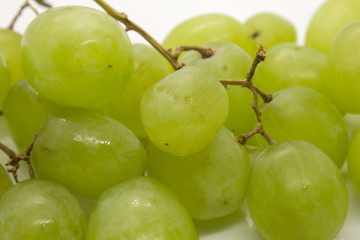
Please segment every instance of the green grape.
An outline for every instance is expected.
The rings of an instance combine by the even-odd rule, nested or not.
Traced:
[[[149,176],[156,178],[166,185],[178,195],[187,208],[194,219],[205,220],[224,216],[233,212],[239,208],[245,197],[245,192],[250,171],[250,163],[246,149],[238,144],[232,132],[223,127],[219,132],[212,143],[198,153],[183,157],[173,156],[165,153],[156,148],[153,144],[149,143],[146,149],[148,160],[148,165],[147,172]]]
[[[339,168],[343,165],[348,150],[349,140],[345,123],[343,117],[334,105],[330,101],[314,90],[303,87],[291,87],[279,91],[274,94],[275,98],[268,104],[264,106],[262,116],[262,123],[264,128],[275,141],[280,142],[288,140],[302,140],[311,143],[328,155]]]
[[[11,82],[9,72],[7,68],[6,63],[3,57],[0,52],[0,112],[3,108],[3,104],[7,96],[10,89],[10,86]]]
[[[237,20],[229,16],[222,14],[204,14],[206,15],[201,15],[188,19],[177,26],[168,34],[163,43],[164,47],[169,48],[174,48],[185,45],[200,45],[208,43],[221,41],[232,42],[240,46],[250,54],[254,54],[252,43],[247,37],[246,31],[244,25]]]
[[[266,240],[326,240],[333,239],[340,230],[345,221],[348,207],[348,196],[345,182],[340,172],[330,159],[320,150],[307,142],[299,141],[286,141],[269,147],[258,156],[254,163],[250,177],[247,199],[249,211],[256,226]]]
[[[140,108],[141,117],[146,131],[150,139],[158,148],[167,153],[180,156],[192,154],[201,150],[213,140],[225,121],[228,113],[228,99],[225,89],[217,79],[212,75],[199,67],[187,66],[169,75],[149,88],[143,95]]]
[[[9,72],[11,80],[11,85],[13,85],[24,78],[24,77],[21,64],[21,42],[22,36],[19,34],[11,30],[7,29],[0,29],[0,53],[4,56]]]
[[[360,35],[360,21],[358,21],[348,25],[341,30],[335,39],[329,53],[329,79],[326,83],[326,88],[328,92],[328,96],[343,113],[360,113],[360,83],[360,65],[359,61],[360,51],[359,41]]]
[[[79,204],[74,196],[61,185],[49,181],[36,179],[30,179],[15,185],[4,194],[0,201],[0,239],[5,240],[47,240],[51,239],[62,240],[85,240],[86,223],[84,215]]]
[[[26,80],[21,80],[12,88],[4,104],[4,114],[13,139],[19,150],[25,150],[27,146],[31,143],[45,118],[51,113],[54,114],[63,110],[61,107],[48,101],[38,94],[29,84]]]
[[[259,41],[263,45],[265,49],[268,49],[274,45],[285,42],[296,42],[296,32],[295,28],[292,23],[282,17],[272,13],[264,12],[255,15],[248,19],[244,24],[246,29],[248,33],[248,37],[252,39],[254,43],[254,48],[253,52],[255,53],[257,50],[257,45]]]
[[[316,48],[327,54],[329,51],[332,43],[339,30],[349,23],[360,19],[360,2],[357,0],[327,0],[316,12],[312,18],[309,24],[306,34],[306,45],[311,47]]]
[[[266,56],[266,60],[258,66],[254,78],[255,85],[264,91],[272,93],[287,87],[294,86],[303,86],[311,88],[321,93],[325,92],[324,89],[325,80],[327,80],[326,76],[328,69],[327,60],[327,56],[323,53],[313,48],[304,46],[299,46],[294,43],[283,43],[274,46],[267,51]]]
[[[350,139],[352,139],[353,135],[355,134],[358,129],[360,129],[360,114],[345,114],[344,116],[344,120],[347,128]]]
[[[120,182],[136,176],[140,176],[144,174],[146,162],[144,147],[132,132],[118,121],[112,119],[93,112],[77,109],[70,110],[61,117],[49,116],[43,124],[40,130],[32,152],[31,159],[33,165],[36,173],[41,177],[62,184],[75,194],[87,198],[96,198],[101,194],[103,190]]]
[[[134,44],[133,46],[135,53],[135,64],[134,71],[127,87],[124,92],[120,94],[116,99],[102,106],[98,109],[100,112],[121,122],[125,125],[140,139],[145,139],[147,135],[142,124],[139,110],[140,108],[141,97],[148,88],[169,74],[168,69],[160,54],[153,49],[145,45],[139,44]]]
[[[25,76],[31,85],[43,96],[53,102],[64,106],[88,108],[101,105],[111,100],[125,88],[130,78],[133,68],[133,49],[126,32],[116,20],[104,13],[91,8],[74,6],[53,8],[41,14],[29,24],[23,36],[22,43],[22,64]]]
[[[117,185],[105,191],[98,200],[88,222],[88,227],[86,240],[107,240],[118,239],[131,240],[140,239],[173,240],[193,240],[198,239],[197,233],[193,222],[187,210],[173,193],[166,188],[163,184],[149,177],[139,177]]]
[[[0,165],[0,200],[2,196],[12,185],[12,183],[10,178],[8,174],[5,169],[4,169],[2,165]]]
[[[213,74],[215,77],[224,79],[245,79],[247,73],[251,67],[252,61],[249,55],[240,47],[230,42],[217,42],[213,43],[205,44],[202,47],[214,49],[215,53],[213,56],[203,59],[197,51],[190,51],[184,54],[180,61],[184,63],[188,66],[198,66]],[[229,104],[229,110],[225,125],[230,130],[234,130],[237,135],[250,131],[255,128],[256,121],[256,117],[250,106],[253,101],[253,93],[247,89],[240,86],[229,85],[225,87],[228,94]]]
[[[356,131],[353,137],[350,145],[348,154],[347,158],[348,170],[348,174],[350,179],[358,194],[360,194],[360,143],[360,130],[359,130],[357,131]]]

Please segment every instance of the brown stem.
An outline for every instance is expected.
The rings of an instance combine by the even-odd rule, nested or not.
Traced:
[[[251,67],[247,75],[246,76],[246,80],[238,80],[239,85],[246,87],[251,90],[253,94],[254,100],[251,106],[255,113],[257,120],[257,125],[255,129],[248,133],[242,135],[238,137],[238,139],[239,143],[244,145],[249,138],[258,133],[259,133],[267,140],[270,145],[272,145],[276,143],[270,136],[263,128],[261,120],[261,111],[259,110],[258,103],[258,95],[259,91],[260,91],[260,95],[264,94],[253,84],[252,79],[257,68],[258,64],[265,60],[265,56],[266,52],[261,44],[259,44],[259,48],[257,52]],[[264,101],[266,102],[265,98]],[[271,99],[271,94],[270,97]]]
[[[243,87],[250,88],[251,83],[246,80],[247,79],[243,80],[227,79],[226,79],[219,79],[220,83],[222,83],[224,86],[229,85],[238,85]],[[267,103],[271,102],[273,98],[272,94],[269,94],[262,91],[255,86],[256,91],[261,97],[265,103]],[[251,82],[252,84],[252,81]]]
[[[130,20],[128,18],[126,14],[117,11],[108,4],[103,0],[93,0],[101,7],[111,16],[125,25],[127,31],[133,30],[139,34],[153,46],[158,52],[164,56],[175,70],[182,68],[184,64],[178,62],[178,57],[182,51],[195,50],[199,51],[202,55],[204,59],[205,58],[213,55],[213,51],[205,48],[190,46],[184,46],[177,48],[173,54],[173,50],[167,50],[149,34],[143,29],[139,26]]]
[[[52,8],[52,5],[51,5],[43,0],[36,0],[34,1],[41,5],[48,8]]]
[[[28,0],[26,0],[22,6],[20,8],[12,20],[8,27],[8,29],[12,30],[16,22],[21,15],[24,9],[27,9],[25,8],[30,7],[35,13],[37,15],[39,14],[37,10],[30,4]]]
[[[35,175],[31,164],[30,157],[33,147],[37,137],[37,135],[36,134],[32,142],[27,148],[25,152],[25,154],[18,154],[16,153],[5,145],[0,142],[0,149],[11,159],[4,165],[6,166],[10,166],[10,169],[8,169],[8,172],[12,173],[13,176],[17,184],[19,182],[18,179],[17,170],[19,169],[20,165],[19,166],[20,161],[25,161],[27,164],[30,178],[35,178]]]
[[[177,61],[182,52],[194,50],[200,53],[203,59],[209,58],[209,57],[213,56],[215,52],[213,49],[209,48],[205,48],[198,46],[181,46],[175,49],[176,50],[168,49],[168,50],[174,58]]]

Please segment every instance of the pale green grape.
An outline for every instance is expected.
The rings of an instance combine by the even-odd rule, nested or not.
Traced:
[[[343,113],[360,113],[360,61],[359,63],[360,51],[359,41],[360,35],[360,21],[357,21],[348,25],[341,30],[335,39],[329,53],[329,69],[330,67],[329,79],[326,83],[326,87],[328,92],[328,96]]]
[[[6,63],[7,66],[9,70],[11,81],[11,85],[13,85],[17,82],[23,79],[24,77],[21,65],[21,50],[20,52],[21,42],[22,36],[19,34],[11,30],[7,29],[0,29],[0,53],[4,56]]]
[[[184,54],[180,61],[184,63],[188,66],[197,66],[202,68],[211,73],[216,77],[220,79],[245,79],[247,73],[251,67],[252,61],[249,55],[240,47],[230,42],[217,42],[213,43],[205,44],[202,47],[214,49],[215,53],[213,56],[203,59],[199,53],[195,51],[191,51]],[[243,133],[248,132],[255,128],[256,121],[256,117],[250,106],[253,101],[253,95],[251,91],[240,86],[229,85],[225,87],[228,94],[229,104],[229,110],[225,125],[230,130],[235,130],[235,133],[239,135]]]
[[[53,8],[41,14],[30,23],[23,36],[22,43],[22,64],[25,76],[31,85],[44,97],[60,105],[75,107],[90,107],[102,105],[112,99],[125,88],[130,78],[133,68],[133,50],[127,34],[118,22],[107,14],[91,8],[75,7],[65,7]]]
[[[285,42],[296,42],[296,31],[294,25],[286,19],[273,13],[263,12],[264,13],[259,13],[249,18],[244,24],[246,29],[248,33],[248,37],[252,39],[254,43],[254,54],[257,50],[257,45],[259,41],[263,45],[265,49],[268,49],[274,45]]]
[[[160,54],[153,49],[145,45],[139,44],[134,44],[135,60],[135,64],[134,71],[127,87],[116,99],[102,106],[98,109],[100,112],[121,122],[125,125],[140,139],[145,139],[147,135],[142,124],[139,110],[140,108],[141,97],[148,88],[169,74],[168,69]]]
[[[139,177],[117,185],[105,191],[98,200],[89,220],[86,240],[112,240],[116,239],[127,240],[143,239],[170,240],[193,240],[198,239],[197,232],[190,216],[187,210],[173,193],[166,188],[163,184],[149,177]]]
[[[348,170],[348,174],[351,181],[357,192],[360,194],[360,132],[358,129],[354,135],[351,142],[347,158]]]
[[[51,239],[62,240],[84,240],[86,228],[85,218],[80,206],[75,197],[61,185],[51,182],[45,180],[31,179],[15,185],[4,194],[0,201],[0,239],[5,240],[47,240]]]
[[[194,219],[205,220],[224,216],[233,212],[238,209],[244,199],[250,170],[250,163],[246,149],[237,142],[232,132],[223,127],[219,132],[212,143],[199,152],[188,156],[180,157],[167,154],[161,151],[150,142],[146,149],[148,160],[148,165],[147,172],[149,176],[156,178],[173,190],[180,198],[187,208]]]
[[[311,88],[319,92],[324,92],[324,87],[327,76],[328,67],[327,62],[327,56],[323,53],[313,48],[304,46],[300,46],[294,43],[283,43],[274,46],[267,51],[265,61],[259,65],[255,73],[254,80],[255,85],[265,92],[272,93],[281,89],[292,86],[303,86]]]
[[[164,47],[169,48],[174,48],[185,45],[200,45],[212,42],[223,41],[232,42],[242,47],[250,54],[254,54],[251,40],[247,38],[247,34],[244,25],[237,20],[229,16],[222,14],[204,14],[188,19],[177,26],[168,34],[163,43]]]
[[[311,144],[301,141],[286,141],[269,147],[258,156],[254,163],[250,177],[247,201],[251,216],[257,228],[267,240],[326,240],[333,239],[340,230],[345,221],[348,207],[348,196],[345,182],[340,172],[330,159],[321,151]]]
[[[291,87],[279,91],[274,94],[275,98],[263,108],[262,121],[264,128],[276,142],[280,142],[288,140],[302,140],[311,143],[328,155],[339,168],[343,165],[348,150],[349,140],[345,123],[343,117],[334,105],[330,101],[314,90],[303,87]]]
[[[350,139],[352,139],[353,135],[357,132],[358,129],[360,129],[360,114],[345,114],[344,116],[344,120],[347,128]]]
[[[4,114],[13,139],[19,150],[25,150],[27,146],[31,143],[45,118],[51,113],[54,114],[63,110],[61,107],[48,101],[38,94],[29,84],[26,80],[21,80],[11,89],[4,104]]]
[[[224,123],[226,119],[228,111],[228,99],[225,89],[215,77],[201,68],[189,66],[181,69],[169,75],[149,88],[143,95],[140,110],[142,120],[146,131],[150,139],[158,148],[167,153],[182,156],[192,154],[202,149],[212,141]]]
[[[12,185],[12,183],[10,178],[8,174],[5,169],[4,169],[2,165],[0,165],[0,200],[2,196]]]
[[[316,48],[320,50],[325,53],[329,52],[331,45],[336,35],[340,29],[349,23],[360,19],[360,2],[357,0],[327,0],[316,12],[312,18],[309,24],[306,35],[306,45],[312,47]]]
[[[108,117],[88,111],[76,109],[65,114],[61,117],[49,116],[43,124],[40,130],[31,155],[31,160],[36,172],[40,177],[60,183],[66,187],[76,195],[91,198],[95,198],[99,196],[103,190],[122,181],[129,179],[133,177],[143,175],[146,163],[144,147],[132,132],[119,122]]]
[[[9,72],[7,68],[6,63],[3,57],[0,52],[0,111],[2,110],[4,101],[6,98],[10,89],[10,85],[11,83]]]

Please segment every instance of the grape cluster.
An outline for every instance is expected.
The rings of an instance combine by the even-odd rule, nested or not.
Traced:
[[[206,14],[186,20],[171,31],[161,45],[134,23],[101,0],[95,0],[106,12],[79,6],[67,6],[48,9],[31,22],[22,36],[9,29],[0,29],[0,110],[7,123],[12,139],[19,150],[19,155],[0,142],[0,148],[11,158],[7,165],[0,167],[0,240],[82,239],[93,240],[128,239],[199,240],[196,222],[213,220],[232,214],[242,207],[247,208],[258,232],[267,240],[332,240],[344,226],[348,208],[348,191],[341,169],[347,174],[356,190],[360,193],[360,132],[349,131],[344,114],[360,114],[360,7],[358,0],[327,0],[311,19],[306,38],[306,46],[297,45],[295,28],[286,19],[270,13],[259,13],[243,24],[225,14]],[[152,46],[131,43],[125,30],[135,30],[147,39]],[[30,179],[19,182],[16,173],[22,159],[28,164]],[[78,199],[96,202],[86,214]],[[12,183],[6,168],[13,174],[16,185]]]

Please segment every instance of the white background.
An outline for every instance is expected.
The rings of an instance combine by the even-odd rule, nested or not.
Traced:
[[[304,42],[306,29],[311,17],[316,10],[325,0],[231,0],[160,0],[108,0],[107,2],[118,10],[127,13],[130,19],[135,22],[147,31],[154,37],[161,42],[169,31],[177,24],[182,21],[193,16],[203,13],[225,13],[243,22],[251,16],[257,13],[266,11],[276,13],[292,22],[297,30],[298,36],[298,43],[303,44]],[[242,209],[226,218],[207,222],[197,223],[201,238],[201,240],[232,240],[239,239],[254,240],[262,239],[257,232],[244,205]],[[345,225],[342,231],[336,238],[336,240],[356,240],[360,239],[360,198],[355,192],[348,180],[347,180],[350,196],[350,207],[348,217]],[[0,27],[7,27],[19,7],[23,4],[24,0],[0,0]],[[91,0],[47,0],[55,6],[70,5],[83,5],[98,8],[96,4]],[[23,33],[27,24],[36,16],[31,10],[27,9],[15,26],[16,31]],[[0,140],[11,147],[15,146],[10,141],[6,132],[2,131],[0,134]],[[133,42],[145,42],[135,33],[131,33],[130,36]],[[35,3],[34,6],[41,12],[46,10]],[[4,119],[0,119],[0,129],[4,129]],[[4,162],[4,156],[0,156]]]

